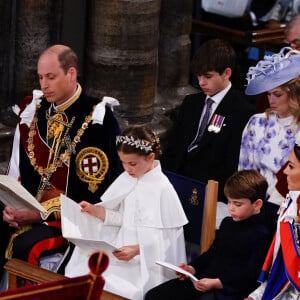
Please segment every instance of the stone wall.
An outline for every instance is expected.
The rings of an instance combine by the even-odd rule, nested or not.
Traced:
[[[190,47],[189,35],[191,26],[192,8],[192,0],[89,0],[82,6],[82,0],[12,0],[8,1],[0,0],[0,70],[0,129],[7,133],[6,129],[1,129],[2,124],[11,126],[11,133],[17,121],[11,110],[11,106],[19,103],[23,97],[39,86],[36,70],[36,64],[40,52],[48,46],[55,43],[66,43],[78,52],[80,59],[80,81],[89,94],[101,97],[105,95],[116,97],[122,103],[116,113],[122,127],[135,123],[148,124],[164,139],[172,123],[165,113],[178,105],[186,93],[191,93],[188,83]],[[6,157],[0,152],[0,162]]]

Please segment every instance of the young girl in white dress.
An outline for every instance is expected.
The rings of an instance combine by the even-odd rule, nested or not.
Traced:
[[[119,156],[125,170],[112,184],[101,197],[102,202],[95,206],[85,201],[80,203],[83,213],[88,213],[98,218],[103,223],[102,227],[116,228],[115,235],[106,237],[105,231],[99,231],[99,237],[103,240],[107,240],[120,250],[110,254],[110,261],[108,269],[104,272],[105,284],[104,289],[130,299],[143,299],[143,295],[151,288],[175,276],[173,272],[161,267],[154,262],[158,260],[165,261],[175,264],[186,260],[183,226],[188,222],[175,190],[167,178],[162,172],[159,161],[155,159],[156,154],[160,154],[160,146],[158,137],[149,128],[138,126],[126,128],[121,136],[117,137],[116,143]],[[66,268],[66,276],[73,277],[88,273],[87,262],[89,254],[76,246],[74,252]]]

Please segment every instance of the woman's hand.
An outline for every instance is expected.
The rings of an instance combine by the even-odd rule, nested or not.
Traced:
[[[219,289],[223,288],[223,286],[221,282],[218,278],[203,278],[197,281],[192,281],[194,286],[196,290],[203,292],[205,292],[209,291],[213,289]]]
[[[25,225],[30,225],[38,223],[42,222],[41,221],[41,217],[39,211],[33,210],[16,210],[13,208],[6,206],[3,211],[3,220],[8,223],[11,227],[14,227],[18,229]]]
[[[194,275],[195,274],[195,270],[191,265],[187,265],[187,264],[182,263],[178,265],[178,267],[183,269],[188,272]],[[188,278],[188,276],[178,272],[176,272],[176,277],[180,280],[184,280]]]
[[[113,254],[117,259],[125,261],[128,261],[135,257],[135,256],[140,254],[140,251],[138,243],[137,245],[130,245],[121,247],[119,251],[114,251]]]

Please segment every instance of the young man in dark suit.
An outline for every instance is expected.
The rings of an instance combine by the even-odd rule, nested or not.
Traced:
[[[202,44],[195,54],[192,61],[192,68],[197,76],[202,92],[186,96],[181,105],[172,130],[169,136],[167,148],[163,155],[161,160],[163,168],[205,182],[210,179],[218,180],[219,184],[219,200],[226,203],[226,199],[223,193],[223,186],[226,179],[237,169],[242,131],[250,116],[254,113],[254,109],[232,86],[230,79],[235,63],[236,55],[230,44],[219,39],[213,39]]]

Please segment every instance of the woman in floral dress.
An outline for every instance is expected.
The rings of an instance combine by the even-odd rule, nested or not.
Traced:
[[[241,143],[239,162],[239,170],[244,169],[254,169],[259,171],[268,181],[269,187],[267,192],[268,198],[265,208],[266,220],[269,225],[271,231],[276,231],[276,223],[278,216],[278,210],[284,198],[277,191],[276,186],[276,173],[284,166],[288,159],[289,155],[295,144],[295,134],[299,132],[300,116],[300,51],[285,47],[278,53],[271,56],[267,56],[254,67],[250,67],[249,71],[247,75],[248,84],[245,92],[249,95],[254,95],[267,92],[269,107],[265,112],[253,115],[249,120],[243,132]]]
[[[270,108],[263,113],[253,115],[248,122],[243,132],[241,144],[239,163],[239,169],[256,169],[265,177],[269,185],[270,190],[273,186],[276,172],[287,162],[290,153],[294,146],[295,142],[295,135],[299,131],[300,117],[300,76],[300,52],[287,48],[283,48],[280,53],[265,57],[264,60],[259,62],[256,67],[251,67],[247,75],[248,83],[246,90],[246,94],[253,95],[267,92],[268,99]]]

